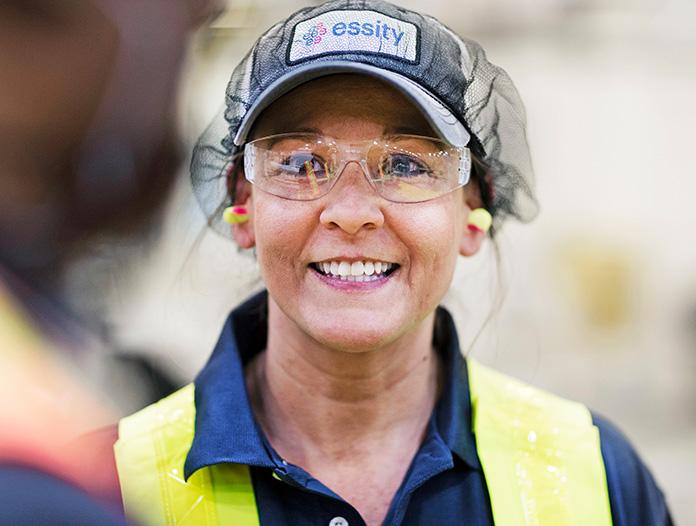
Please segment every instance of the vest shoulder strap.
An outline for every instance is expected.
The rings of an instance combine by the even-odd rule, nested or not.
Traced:
[[[593,424],[589,410],[581,404],[566,400],[528,385],[485,367],[473,360],[467,360],[472,404],[473,426],[478,452],[488,487],[494,520],[496,526],[537,526],[554,525],[575,526],[611,526],[612,522],[605,470],[600,448],[598,429]]]
[[[195,422],[194,385],[190,384],[164,399],[119,422],[119,438],[114,447],[124,506],[127,516],[144,526],[213,526],[231,524],[242,526],[259,526],[258,515],[249,468],[243,465],[227,464],[203,468],[195,472],[187,481],[184,477],[184,463],[193,439]]]

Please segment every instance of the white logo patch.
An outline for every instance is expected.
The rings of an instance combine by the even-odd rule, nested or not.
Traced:
[[[295,25],[287,59],[290,64],[321,55],[357,52],[378,54],[401,59],[413,63],[419,61],[419,28],[414,24],[390,17],[376,11],[348,10],[334,10]]]

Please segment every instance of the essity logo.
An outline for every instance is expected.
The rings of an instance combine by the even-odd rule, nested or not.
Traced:
[[[364,10],[337,10],[324,13],[299,23],[293,28],[293,37],[288,50],[288,60],[291,64],[314,56],[355,52],[364,52],[390,56],[397,59],[412,63],[418,62],[420,33],[416,25],[405,20],[397,19],[375,11]]]
[[[322,41],[322,36],[327,33],[327,29],[321,21],[315,25],[311,26],[308,31],[304,34],[302,38],[304,41],[306,46],[312,46],[318,44]]]

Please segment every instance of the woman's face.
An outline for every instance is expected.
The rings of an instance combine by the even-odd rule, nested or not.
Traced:
[[[469,232],[466,225],[470,205],[476,206],[477,193],[462,188],[430,201],[418,203],[394,203],[381,198],[370,185],[357,163],[349,163],[330,192],[314,201],[289,201],[253,188],[246,201],[251,218],[248,223],[234,227],[236,240],[244,247],[256,246],[261,273],[272,299],[278,306],[287,325],[327,347],[354,352],[371,349],[396,342],[427,322],[449,287],[458,254],[472,255],[479,247],[484,235]],[[280,133],[312,130],[339,140],[360,141],[396,132],[430,136],[436,136],[418,109],[396,90],[374,79],[357,75],[333,75],[306,83],[279,99],[260,116],[254,127],[252,139]],[[332,264],[371,263],[375,270],[370,281],[349,281],[321,273]],[[391,264],[392,270],[375,279],[377,268]]]

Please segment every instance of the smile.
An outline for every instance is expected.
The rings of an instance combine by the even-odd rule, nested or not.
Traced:
[[[309,266],[321,275],[347,282],[364,282],[377,281],[385,278],[395,271],[399,266],[398,264],[389,262],[368,260],[351,262],[343,260],[333,260],[313,263]]]

